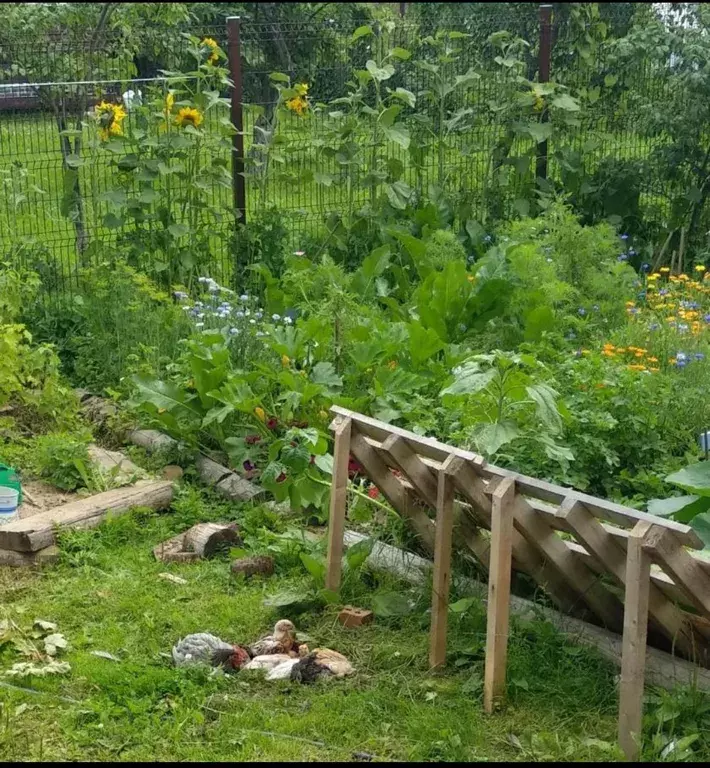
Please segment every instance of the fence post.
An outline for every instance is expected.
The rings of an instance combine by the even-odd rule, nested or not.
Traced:
[[[242,102],[243,96],[240,29],[240,17],[229,17],[226,19],[228,38],[228,55],[231,78],[234,84],[231,99],[231,121],[237,132],[233,137],[232,168],[234,203],[235,213],[239,222],[246,223],[246,192],[244,172],[244,147]]]
[[[548,4],[539,5],[540,37],[538,83],[549,82],[551,54],[551,27],[552,5]],[[537,145],[536,170],[536,178],[541,179],[546,179],[548,170],[548,143],[546,139]],[[548,114],[546,108],[541,119],[542,123],[548,121]]]
[[[406,3],[400,1],[399,6],[399,13],[401,18],[405,17],[406,9]]]

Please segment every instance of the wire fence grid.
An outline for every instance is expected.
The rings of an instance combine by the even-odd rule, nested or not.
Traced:
[[[346,93],[354,71],[363,69],[378,45],[384,52],[397,45],[412,52],[411,59],[400,63],[388,87],[404,87],[418,95],[426,85],[424,73],[414,64],[426,47],[421,40],[439,29],[457,30],[472,35],[456,64],[456,75],[474,68],[484,73],[469,92],[467,104],[475,113],[467,131],[453,135],[443,156],[424,148],[425,133],[411,135],[415,153],[390,142],[387,146],[387,161],[415,191],[437,184],[469,200],[475,213],[484,215],[483,183],[490,175],[491,158],[505,135],[494,105],[511,78],[494,61],[496,52],[486,40],[491,33],[504,29],[529,41],[526,77],[535,81],[539,73],[541,27],[538,6],[532,5],[523,12],[518,4],[489,4],[485,15],[467,16],[466,4],[440,4],[436,13],[427,11],[425,2],[408,8],[406,16],[351,45],[352,28],[344,29],[332,21],[285,24],[241,24],[239,32],[244,159],[260,159],[258,145],[268,127],[277,95],[269,76],[275,71],[287,73],[293,82],[308,82],[311,108],[305,116],[290,115],[277,126],[278,156],[265,175],[246,162],[243,204],[247,223],[256,220],[274,206],[287,221],[294,248],[305,235],[321,231],[330,213],[342,214],[368,201],[367,186],[352,168],[346,185],[340,158],[325,151],[334,126],[328,103]],[[141,62],[123,52],[120,40],[53,40],[0,42],[0,259],[21,259],[41,272],[49,294],[73,289],[80,269],[103,261],[120,240],[130,239],[133,225],[112,228],[105,194],[116,186],[111,154],[96,141],[96,126],[87,113],[101,100],[119,103],[126,90],[147,92],[168,87],[155,62]],[[603,101],[563,136],[565,145],[576,149],[588,170],[602,163],[644,158],[663,137],[643,138],[635,131],[633,110],[627,94]],[[226,284],[235,282],[234,251],[245,231],[235,226],[235,191],[214,185],[206,194],[223,215],[208,222],[209,241],[202,259],[205,270]],[[590,66],[572,55],[571,37],[584,32],[552,17],[551,79],[571,87],[595,88],[609,72],[602,47]],[[500,211],[525,213],[525,199],[517,193],[536,160],[530,160],[500,169]],[[66,210],[67,159],[60,132],[69,130],[82,139],[82,164],[77,170],[81,199],[80,212]],[[199,38],[212,37],[224,51],[231,50],[227,24],[187,31]],[[671,190],[650,180],[643,193],[646,204],[667,208]],[[637,76],[638,86],[655,98],[663,98],[663,81],[648,68]],[[565,172],[557,154],[561,147],[550,141],[546,148],[548,178],[560,180]],[[184,63],[184,44],[176,31],[167,68],[178,70]],[[230,113],[227,107],[213,110],[205,126],[210,130]],[[240,163],[228,147],[222,150],[224,163]],[[515,150],[531,149],[533,142],[516,139]],[[627,17],[607,20],[611,27],[630,23]],[[83,233],[78,233],[76,217],[80,214]],[[356,138],[367,145],[368,135]]]

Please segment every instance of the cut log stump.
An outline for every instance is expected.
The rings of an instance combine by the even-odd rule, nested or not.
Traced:
[[[243,574],[247,577],[258,575],[269,576],[273,574],[274,570],[274,561],[272,557],[266,556],[254,556],[241,558],[232,562],[231,567],[231,572],[236,575]]]
[[[224,524],[205,523],[195,525],[184,534],[183,549],[187,552],[197,553],[200,557],[208,558],[233,546],[237,547],[243,544],[236,524]]]

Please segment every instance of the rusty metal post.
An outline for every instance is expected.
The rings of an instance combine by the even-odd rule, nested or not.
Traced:
[[[228,57],[231,78],[233,82],[233,87],[231,99],[231,121],[237,132],[233,137],[232,168],[235,217],[242,223],[246,223],[246,191],[244,171],[244,147],[242,102],[243,98],[240,28],[240,17],[229,17],[226,19],[228,38]]]
[[[539,5],[540,36],[538,77],[538,82],[543,83],[549,81],[550,74],[551,52],[552,5],[548,4]],[[536,178],[541,179],[546,179],[548,170],[548,142],[544,141],[537,145],[536,170]],[[547,122],[549,118],[547,109],[545,107],[540,122]]]

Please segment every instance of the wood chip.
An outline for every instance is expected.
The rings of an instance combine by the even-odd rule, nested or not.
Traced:
[[[187,580],[181,577],[168,573],[159,573],[158,577],[171,582],[178,584],[188,584]]]

